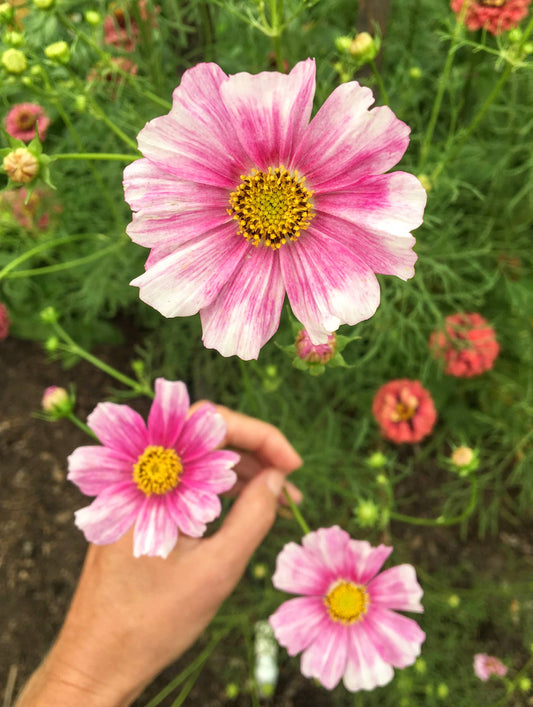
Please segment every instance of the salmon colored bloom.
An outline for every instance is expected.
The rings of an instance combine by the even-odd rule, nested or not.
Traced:
[[[217,349],[223,356],[237,355],[244,359],[253,359],[277,330],[285,294],[313,344],[324,344],[341,323],[353,325],[372,316],[379,304],[379,287],[375,272],[407,279],[413,276],[416,256],[410,231],[421,224],[426,195],[415,176],[399,171],[383,174],[398,162],[408,146],[409,128],[385,106],[368,110],[374,100],[370,90],[352,81],[336,88],[310,122],[315,86],[315,62],[310,59],[298,63],[288,75],[275,72],[226,74],[214,63],[202,63],[185,72],[173,95],[173,106],[169,114],[150,121],[138,136],[139,148],[145,157],[129,165],[124,172],[125,197],[135,214],[126,231],[134,242],[151,249],[145,273],[130,283],[140,288],[140,298],[168,317],[201,315],[204,346]]]
[[[128,406],[101,402],[88,418],[88,425],[104,446],[80,446],[69,458],[69,477],[85,494],[97,496],[91,505],[75,512],[75,523],[84,533],[87,540],[96,544],[113,543],[134,525],[134,555],[157,555],[165,558],[176,544],[178,531],[195,538],[204,535],[207,523],[215,519],[222,512],[218,495],[231,488],[237,479],[232,467],[240,458],[235,452],[216,449],[225,439],[227,425],[211,403],[204,404],[188,417],[189,399],[186,387],[182,382],[170,382],[160,378],[155,382],[155,396],[146,425],[141,416]]]
[[[25,142],[29,142],[35,137],[37,128],[39,140],[44,141],[46,137],[47,131],[50,121],[43,107],[37,104],[27,103],[21,103],[14,106],[7,114],[4,121],[5,129],[9,135]]]
[[[531,0],[451,0],[451,9],[459,16],[466,1],[469,3],[464,18],[464,23],[469,30],[473,31],[484,29],[493,34],[498,35],[517,26],[520,21],[528,14],[528,10]]]
[[[418,380],[398,379],[389,382],[380,387],[374,398],[372,409],[373,414],[381,429],[383,436],[396,443],[416,443],[431,433],[437,418],[437,413],[429,391],[424,388]]]
[[[467,378],[479,375],[492,368],[500,350],[494,330],[480,314],[474,313],[458,313],[446,317],[443,330],[436,331],[431,334],[429,341],[430,350],[436,359],[443,361],[445,373],[457,377]]]
[[[498,677],[504,677],[508,671],[507,667],[496,657],[485,654],[476,654],[474,657],[474,672],[479,679],[485,682],[489,679],[491,675],[495,675]]]
[[[378,574],[393,548],[382,545],[373,548],[368,542],[351,539],[348,533],[336,526],[309,533],[302,540],[302,544],[288,543],[278,556],[273,582],[276,588],[290,593],[304,595],[284,602],[269,620],[278,641],[293,656],[301,652],[301,671],[305,677],[318,679],[327,689],[334,689],[341,679],[349,691],[370,690],[389,683],[394,675],[393,668],[405,668],[415,662],[425,635],[416,622],[394,611],[424,612],[420,600],[423,594],[412,565],[405,564],[393,567]]]
[[[0,303],[0,341],[6,339],[9,333],[10,324],[10,320],[7,308],[3,303]]]

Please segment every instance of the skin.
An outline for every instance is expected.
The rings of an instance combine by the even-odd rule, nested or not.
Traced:
[[[168,558],[150,557],[133,558],[132,530],[112,545],[89,546],[79,582],[60,634],[45,660],[32,676],[16,703],[16,707],[119,707],[128,706],[165,666],[177,659],[201,634],[240,579],[252,554],[274,523],[280,496],[284,486],[295,502],[301,501],[301,494],[285,477],[301,465],[302,460],[281,432],[271,425],[219,406],[227,426],[225,445],[241,451],[241,461],[236,468],[239,479],[233,490],[237,497],[220,530],[208,538],[195,539],[180,535],[176,546]]]

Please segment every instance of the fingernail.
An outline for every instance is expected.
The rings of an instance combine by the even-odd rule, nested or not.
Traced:
[[[269,488],[273,494],[277,498],[281,492],[285,481],[285,475],[278,471],[272,471],[267,474],[266,483]]]
[[[287,491],[292,501],[297,505],[301,503],[303,499],[303,495],[301,491],[297,487],[292,484],[288,482],[286,486]]]

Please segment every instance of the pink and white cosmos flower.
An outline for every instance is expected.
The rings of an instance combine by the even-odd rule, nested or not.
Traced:
[[[413,276],[416,256],[410,231],[421,224],[427,194],[415,176],[404,172],[384,173],[398,162],[408,146],[410,129],[386,106],[368,110],[374,101],[371,90],[352,81],[336,88],[310,122],[315,86],[315,64],[312,58],[297,64],[288,75],[276,72],[226,74],[214,63],[202,63],[185,72],[174,93],[171,113],[151,120],[138,135],[138,145],[144,157],[128,166],[124,173],[125,196],[134,213],[126,232],[134,242],[151,249],[145,272],[130,283],[140,288],[140,298],[167,317],[201,315],[204,345],[228,356],[235,354],[244,359],[257,358],[260,348],[277,330],[285,292],[294,313],[315,344],[326,343],[329,335],[344,323],[353,325],[374,315],[381,295],[375,273],[395,275],[405,280]]]
[[[226,428],[224,420],[212,404],[206,403],[189,415],[189,399],[185,383],[170,382],[160,378],[155,381],[155,398],[146,424],[140,415],[128,406],[101,402],[88,417],[88,425],[104,446],[78,447],[69,458],[69,477],[85,494],[97,497],[91,505],[75,512],[75,522],[90,543],[109,544],[121,537],[134,525],[134,555],[158,555],[165,558],[175,545],[179,532],[197,538],[204,534],[207,523],[219,516],[221,509],[219,494],[231,488],[237,479],[232,468],[240,456],[232,451],[215,449],[225,440]]]
[[[317,679],[328,689],[335,689],[341,678],[349,691],[370,690],[388,683],[394,676],[393,667],[404,668],[415,662],[425,635],[416,622],[392,610],[423,612],[420,600],[423,593],[417,581],[414,568],[406,563],[378,573],[393,548],[382,545],[374,548],[368,542],[351,539],[348,533],[336,526],[309,533],[302,539],[302,545],[288,542],[278,557],[273,582],[277,589],[304,595],[285,602],[269,619],[277,639],[292,657],[302,651],[301,670],[304,676]]]

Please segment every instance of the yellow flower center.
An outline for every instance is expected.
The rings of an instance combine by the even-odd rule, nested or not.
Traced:
[[[359,621],[364,617],[368,610],[369,598],[368,594],[363,586],[341,580],[334,585],[328,592],[324,599],[324,603],[330,616],[334,621],[346,624],[351,624]]]
[[[178,484],[183,468],[180,458],[174,449],[166,449],[161,446],[149,445],[139,457],[133,468],[133,478],[139,489],[149,496],[153,493],[162,495],[175,488]]]
[[[407,421],[411,419],[414,415],[418,406],[418,401],[414,398],[414,402],[410,403],[398,402],[395,407],[391,415],[391,420],[394,422]]]
[[[274,168],[269,167],[267,172],[253,170],[251,175],[241,176],[241,183],[230,195],[230,207],[227,212],[239,223],[238,233],[256,246],[263,245],[278,249],[289,240],[295,240],[300,236],[300,232],[307,229],[314,215],[311,200],[312,192],[303,186],[304,177],[298,178],[297,170],[292,175],[283,167]]]
[[[480,4],[484,6],[493,7],[502,7],[505,5],[508,0],[480,0]]]

